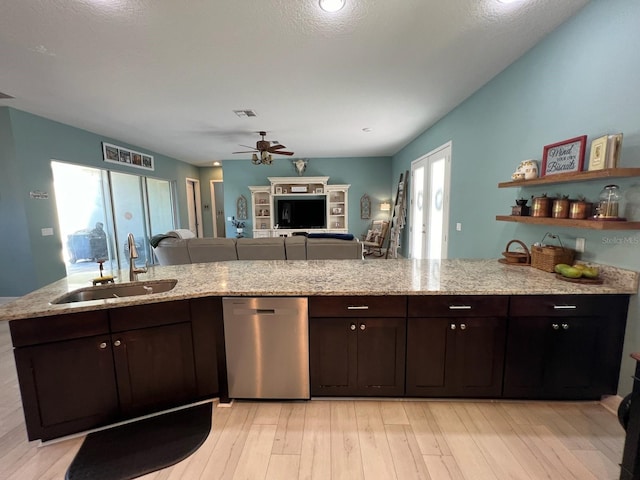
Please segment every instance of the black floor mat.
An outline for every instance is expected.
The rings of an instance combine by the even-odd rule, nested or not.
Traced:
[[[211,428],[212,404],[206,403],[106,430],[89,434],[75,457],[66,474],[66,480],[122,480],[131,479],[175,464],[192,454],[200,447],[207,437]]]

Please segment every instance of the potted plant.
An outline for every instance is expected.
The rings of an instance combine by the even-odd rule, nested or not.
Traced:
[[[240,238],[244,236],[243,234],[245,225],[245,222],[243,221],[236,220],[235,217],[232,217],[232,223],[233,225],[236,229],[236,238]]]

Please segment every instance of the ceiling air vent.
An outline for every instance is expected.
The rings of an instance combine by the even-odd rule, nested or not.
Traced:
[[[246,110],[234,110],[234,113],[239,117],[256,117],[257,115],[254,111],[249,109],[244,109]]]
[[[15,98],[11,96],[3,93],[1,91],[0,93],[0,99],[8,99]]]

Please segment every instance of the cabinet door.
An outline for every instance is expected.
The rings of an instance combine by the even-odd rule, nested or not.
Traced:
[[[404,395],[405,369],[406,320],[402,318],[363,318],[358,320],[357,365],[357,395],[392,396]]]
[[[497,317],[465,318],[414,318],[408,319],[407,352],[407,394],[418,396],[450,396],[491,397],[500,396],[502,389],[502,378],[504,362],[504,350],[506,330],[506,319]]]
[[[407,334],[406,391],[407,395],[416,396],[442,396],[449,395],[446,384],[446,365],[447,343],[450,319],[440,318],[418,318],[414,317],[408,319]]]
[[[135,330],[112,334],[114,355],[117,375],[117,382],[122,413],[128,416],[143,413],[149,413],[150,408],[161,409],[179,405],[196,399],[196,385],[192,334],[190,323],[185,322],[171,325]]]
[[[599,339],[600,335],[598,326],[606,321],[598,317],[551,318],[541,317],[520,317],[512,319],[508,335],[504,385],[504,395],[516,398],[540,398],[577,399],[600,398],[602,386],[599,377],[598,358],[603,354]]]
[[[506,318],[484,317],[482,318],[467,318],[450,322],[449,335],[455,339],[451,352],[447,356],[448,367],[447,383],[451,385],[451,391],[455,396],[472,397],[501,397],[504,361],[504,354],[506,331]]]
[[[550,327],[552,340],[549,344],[548,356],[546,365],[545,391],[550,397],[559,398],[588,398],[594,395],[599,398],[598,393],[591,390],[596,386],[596,361],[599,353],[598,342],[598,321],[602,322],[604,319],[592,318],[570,318],[552,322]]]
[[[310,352],[310,371],[311,395],[357,395],[356,377],[357,373],[357,323],[356,319],[334,318],[309,318]]]
[[[15,349],[15,356],[29,439],[33,440],[39,438],[46,440],[107,424],[115,420],[118,414],[118,399],[111,343],[108,334]]]

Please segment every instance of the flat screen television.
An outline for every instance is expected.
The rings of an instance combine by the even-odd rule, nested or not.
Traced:
[[[276,199],[275,206],[275,223],[278,224],[279,228],[296,229],[326,228],[327,224],[326,215],[326,198],[296,198],[288,197]]]

